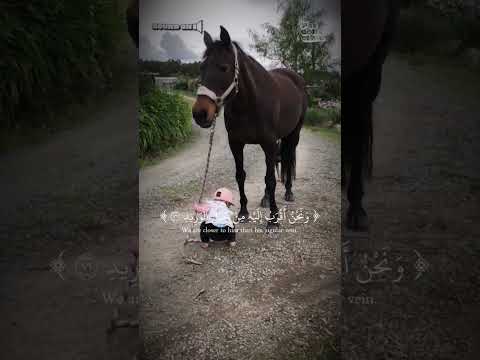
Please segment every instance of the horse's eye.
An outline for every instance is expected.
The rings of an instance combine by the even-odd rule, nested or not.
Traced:
[[[220,70],[223,72],[227,72],[229,68],[230,67],[226,64],[223,64],[219,65]]]

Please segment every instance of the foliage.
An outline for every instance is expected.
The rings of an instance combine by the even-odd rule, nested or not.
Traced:
[[[200,73],[200,62],[183,63],[179,60],[170,59],[167,61],[150,61],[140,60],[140,67],[141,71],[145,72],[149,72],[156,73],[160,76],[178,76],[183,75],[189,77],[198,77]]]
[[[192,129],[190,105],[186,102],[180,94],[173,92],[167,92],[158,88],[154,88],[151,92],[141,97],[139,133],[139,147],[140,157],[143,158],[148,155],[153,155],[156,153],[164,151],[186,140],[191,134]]]
[[[341,116],[340,109],[336,108],[320,109],[312,108],[308,108],[305,119],[305,124],[307,125],[321,127],[331,127],[341,123]]]
[[[140,73],[139,76],[139,92],[140,96],[146,95],[147,94],[153,90],[155,86],[155,81],[153,76],[148,74],[144,74]]]
[[[335,74],[329,79],[325,81],[324,94],[322,98],[327,99],[337,99],[337,100],[341,98],[341,78],[339,73]]]
[[[73,1],[51,0],[9,0],[0,3],[0,39],[2,59],[0,66],[2,90],[0,94],[0,126],[12,128],[28,120],[30,125],[39,126],[39,118],[46,118],[35,116],[28,118],[22,115],[26,113],[51,114],[57,110],[59,104],[71,101],[77,103],[94,89],[105,87],[111,77],[113,56],[120,28],[124,19],[119,17],[115,0],[91,0]]]
[[[465,1],[457,0],[447,1],[423,0],[418,2],[408,1],[404,1],[405,8],[402,10],[398,25],[397,36],[394,43],[394,48],[398,51],[412,53],[422,53],[436,55],[455,55],[467,48],[480,48],[480,22],[478,17],[479,9],[476,16],[475,11],[466,7]]]
[[[341,78],[340,73],[336,72],[319,72],[319,76],[312,82],[317,85],[307,87],[308,101],[309,106],[316,106],[318,100],[340,100],[341,96]]]
[[[180,77],[175,85],[175,89],[177,90],[181,90],[186,91],[188,90],[188,79],[184,77]]]
[[[198,80],[200,72],[200,62],[183,63],[179,60],[173,60],[171,59],[167,61],[140,61],[140,68],[145,79],[140,81],[141,89],[143,84],[148,87],[149,83],[148,77],[153,79],[153,75],[145,75],[148,74],[153,73],[159,76],[169,77],[171,76],[178,77],[178,80],[175,86],[175,89],[192,93],[194,93],[198,87]]]
[[[195,93],[199,85],[199,79],[197,78],[193,78],[195,79],[188,79],[188,85],[187,87],[189,92],[194,93]]]
[[[328,66],[329,58],[328,47],[333,41],[333,34],[329,34],[323,42],[319,43],[304,43],[301,38],[299,27],[300,20],[304,19],[315,23],[319,23],[320,27],[323,25],[321,18],[324,14],[323,10],[313,10],[310,0],[287,0],[279,2],[279,10],[284,11],[278,27],[268,23],[262,24],[265,31],[263,35],[251,30],[249,32],[254,44],[252,46],[257,52],[265,57],[277,62],[302,74],[308,83],[312,82],[315,73],[326,70]]]
[[[467,13],[474,13],[480,10],[480,0],[400,0],[400,5],[404,8],[413,7],[411,6],[420,7],[424,7],[432,9],[446,16],[464,16],[469,14]]]

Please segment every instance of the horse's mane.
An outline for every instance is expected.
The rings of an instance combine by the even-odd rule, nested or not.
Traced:
[[[251,56],[245,52],[239,44],[235,41],[232,42],[237,48],[239,59],[243,59],[246,70],[242,72],[242,79],[248,83],[247,87],[249,87],[252,94],[258,93],[259,84],[266,84],[272,80],[271,74],[257,61]],[[216,40],[204,51],[203,58],[205,59],[209,56],[216,51],[229,51],[231,50],[229,45],[227,45],[220,40]]]
[[[216,51],[217,50],[226,50],[227,48],[227,46],[220,40],[216,40],[208,47],[206,49],[203,54],[203,58],[206,58],[212,54],[212,52]]]
[[[220,50],[228,50],[229,46],[224,43],[220,40],[216,40],[205,50],[203,54],[203,58],[205,58],[211,55],[213,51]],[[250,55],[245,52],[238,42],[234,41],[233,42],[236,46],[238,50],[239,54],[241,54],[255,64],[255,65],[260,67],[266,71],[266,69],[255,59]]]
[[[261,68],[266,70],[257,60],[250,55],[246,53],[238,43],[239,42],[234,41],[233,43],[235,44],[239,52],[240,53],[251,60],[254,64],[261,67]]]

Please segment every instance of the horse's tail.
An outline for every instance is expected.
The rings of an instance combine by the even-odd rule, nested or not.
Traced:
[[[139,47],[139,0],[131,0],[126,11],[126,16],[128,31],[138,50]]]
[[[400,9],[400,5],[398,1],[389,1],[389,10],[383,34],[373,58],[377,74],[372,77],[377,79],[378,84],[372,101],[372,103],[379,94],[381,81],[383,64],[391,48],[393,42],[396,35],[397,25]],[[367,140],[365,146],[364,155],[366,159],[365,169],[367,178],[371,178],[373,171],[373,118],[372,109],[371,105],[368,109],[368,113],[364,123]]]
[[[281,167],[281,182],[285,184],[290,173],[291,180],[296,180],[296,148],[299,141],[300,131],[303,125],[305,115],[306,111],[306,104],[304,104],[301,116],[299,121],[294,130],[287,136],[281,139],[279,148]]]
[[[369,112],[365,120],[366,132],[366,142],[365,146],[364,155],[366,162],[365,170],[367,178],[370,179],[372,178],[373,168],[373,117],[372,110],[370,107]]]
[[[342,106],[342,125],[345,117],[350,123],[345,123],[345,128],[342,134],[342,186],[344,182],[346,168],[351,168],[356,157],[356,152],[360,152],[361,158],[362,171],[367,178],[371,178],[373,170],[373,127],[372,104],[379,94],[382,76],[382,71],[383,65],[390,49],[391,44],[394,38],[398,16],[398,4],[394,1],[389,1],[389,12],[380,42],[371,58],[369,63],[360,71],[352,75],[350,79],[342,84],[342,99],[344,106]],[[362,88],[363,92],[359,95],[357,89]],[[350,88],[354,89],[353,93]]]
[[[286,139],[282,139],[280,145],[281,167],[281,182],[284,183],[286,182],[289,170],[291,175],[291,179],[294,180],[296,179],[296,150],[294,146]]]

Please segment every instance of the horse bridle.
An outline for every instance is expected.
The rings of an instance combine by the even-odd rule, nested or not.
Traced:
[[[236,46],[232,41],[232,47],[234,55],[234,62],[235,66],[234,73],[234,77],[232,82],[229,86],[224,92],[221,96],[217,96],[215,92],[202,85],[198,88],[197,92],[197,96],[202,95],[206,96],[212,100],[216,105],[216,114],[218,114],[225,103],[226,98],[231,94],[235,88],[235,96],[238,92],[238,80],[239,72],[238,55]]]

